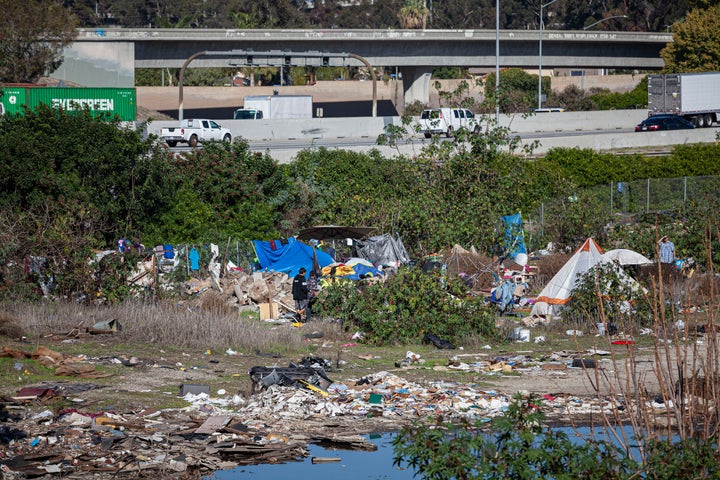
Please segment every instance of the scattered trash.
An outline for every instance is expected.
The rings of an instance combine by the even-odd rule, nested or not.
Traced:
[[[589,355],[597,355],[604,356],[609,355],[612,353],[611,352],[594,348],[591,348],[586,351]]]
[[[571,336],[583,336],[583,332],[578,330],[566,330],[566,335]]]
[[[110,319],[112,320],[98,322],[94,324],[92,328],[88,328],[85,330],[89,333],[112,333],[121,331],[122,327],[117,319]]]
[[[514,329],[513,336],[514,340],[520,342],[529,342],[530,340],[530,330],[528,329],[518,327]]]
[[[592,359],[586,359],[574,358],[571,365],[574,368],[585,368],[592,369],[596,368],[596,361]]]
[[[336,457],[312,457],[311,459],[311,463],[314,464],[328,463],[335,462],[340,462],[342,458]]]
[[[189,394],[197,395],[200,394],[210,394],[210,389],[209,385],[191,384],[181,384],[179,388],[179,396],[183,397]]]
[[[436,334],[427,333],[423,338],[422,343],[425,344],[432,343],[436,348],[441,349],[456,349],[455,345],[448,341],[440,338]]]

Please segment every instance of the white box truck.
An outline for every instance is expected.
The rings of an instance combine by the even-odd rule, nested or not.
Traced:
[[[312,96],[306,95],[264,95],[260,96],[245,96],[243,108],[236,110],[233,118],[240,119],[244,118],[257,119],[299,119],[312,118]],[[244,115],[249,111],[262,112],[262,114]]]
[[[649,115],[666,114],[674,114],[679,115],[692,122],[697,127],[709,127],[715,122],[720,121],[720,72],[710,72],[708,73],[694,73],[649,75],[648,80],[648,99]]]

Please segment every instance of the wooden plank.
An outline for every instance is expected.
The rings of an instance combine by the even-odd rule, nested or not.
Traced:
[[[206,434],[210,435],[223,428],[229,423],[233,416],[225,415],[218,415],[216,416],[212,416],[205,420],[203,424],[194,431],[195,434]]]

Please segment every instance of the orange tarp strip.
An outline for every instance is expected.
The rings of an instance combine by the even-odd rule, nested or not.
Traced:
[[[563,299],[557,298],[552,298],[544,296],[541,296],[536,298],[535,303],[538,303],[543,302],[552,305],[561,305],[565,304],[569,302],[570,298]]]

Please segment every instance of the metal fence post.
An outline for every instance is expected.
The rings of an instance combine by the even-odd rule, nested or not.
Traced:
[[[646,202],[646,213],[649,213],[650,197],[650,180],[648,177],[647,181],[647,185]]]

